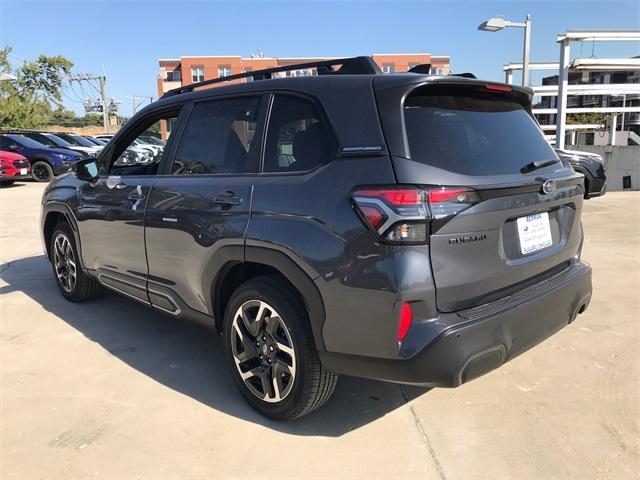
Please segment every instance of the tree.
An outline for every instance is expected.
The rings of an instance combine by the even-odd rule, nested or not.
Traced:
[[[16,75],[17,81],[0,81],[0,125],[11,128],[37,128],[47,124],[52,111],[51,102],[59,107],[62,103],[61,96],[61,87],[64,76],[68,74],[73,66],[72,62],[61,56],[49,57],[41,54],[35,62],[25,62],[18,69],[13,70],[9,57],[11,46],[6,46],[0,50],[0,72]]]

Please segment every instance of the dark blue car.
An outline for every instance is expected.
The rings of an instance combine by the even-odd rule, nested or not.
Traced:
[[[70,150],[59,148],[50,148],[36,141],[21,135],[11,134],[2,134],[0,137],[0,150],[15,152],[25,156],[30,162],[32,171],[32,175],[35,180],[41,182],[49,182],[53,177],[69,171],[74,163],[79,159],[84,157],[84,155]]]

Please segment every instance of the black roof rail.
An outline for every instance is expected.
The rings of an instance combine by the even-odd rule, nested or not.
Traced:
[[[423,64],[419,64],[408,70],[408,72],[420,74],[430,74],[432,65],[431,63],[427,63]]]
[[[267,69],[257,70],[196,82],[167,91],[161,98],[164,98],[184,93],[191,92],[200,87],[213,84],[226,82],[237,79],[251,77],[255,80],[271,79],[273,73],[297,70],[311,68],[316,68],[318,75],[347,74],[379,74],[381,72],[378,66],[371,57],[367,56],[353,57],[309,62],[269,68]],[[332,69],[337,65],[341,65],[340,69]]]

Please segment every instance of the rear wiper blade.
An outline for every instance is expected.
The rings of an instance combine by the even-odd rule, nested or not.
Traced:
[[[560,161],[556,159],[549,159],[547,160],[540,160],[528,163],[521,168],[521,173],[526,173],[554,164]]]

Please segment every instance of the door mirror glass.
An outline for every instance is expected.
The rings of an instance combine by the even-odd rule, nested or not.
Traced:
[[[99,177],[98,170],[98,166],[96,162],[95,158],[89,158],[75,162],[74,168],[77,178],[81,180],[88,181],[94,181]]]

